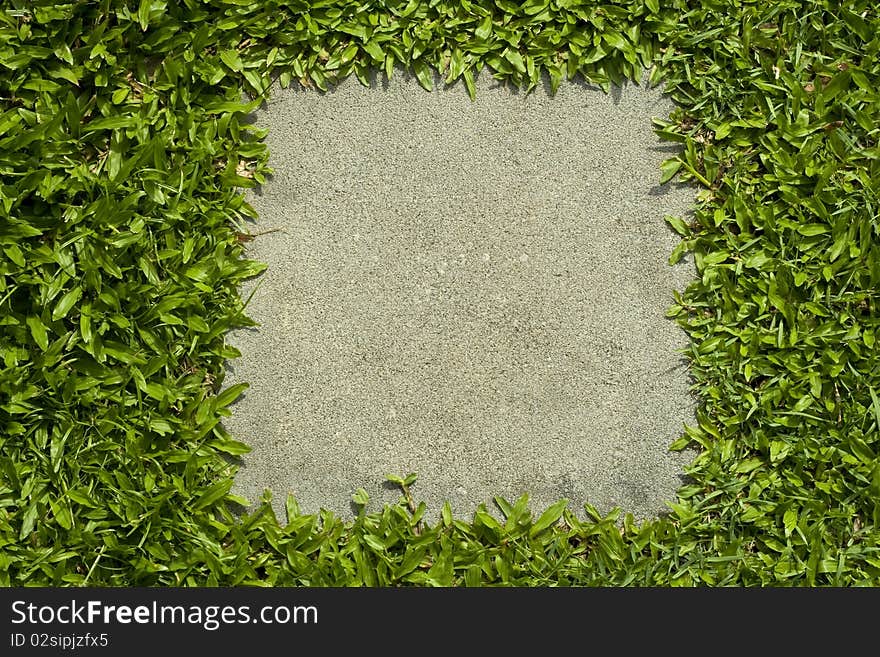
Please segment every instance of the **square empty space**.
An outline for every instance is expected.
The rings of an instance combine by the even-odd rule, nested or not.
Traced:
[[[652,133],[651,117],[667,117],[673,105],[660,91],[630,84],[609,94],[584,84],[564,82],[554,98],[540,87],[530,95],[501,85],[485,72],[478,77],[476,102],[470,100],[461,84],[428,92],[399,70],[389,83],[382,78],[368,89],[351,77],[329,92],[277,88],[255,122],[268,128],[273,179],[246,197],[259,215],[247,256],[269,264],[266,273],[242,287],[248,313],[260,326],[232,332],[227,339],[243,356],[229,362],[225,385],[246,381],[251,385],[223,424],[254,450],[244,457],[233,491],[256,502],[269,487],[280,516],[287,493],[293,493],[305,513],[325,508],[351,518],[351,494],[362,486],[371,496],[370,510],[399,498],[399,491],[383,484],[386,474],[419,473],[413,493],[435,519],[445,499],[462,519],[498,494],[512,500],[527,491],[536,513],[563,496],[580,516],[585,501],[605,512],[617,505],[643,519],[656,514],[674,497],[692,453],[672,453],[667,448],[694,416],[684,349],[687,335],[663,314],[694,274],[690,261],[671,267],[667,260],[678,239],[662,221],[665,214],[687,216],[695,190],[659,182],[659,164],[675,152]]]

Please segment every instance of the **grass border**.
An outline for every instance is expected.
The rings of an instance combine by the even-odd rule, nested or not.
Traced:
[[[880,581],[879,373],[876,356],[880,158],[880,17],[867,0],[841,4],[830,0],[613,0],[377,1],[221,0],[71,2],[6,0],[0,13],[0,368],[0,585],[871,585]],[[287,523],[279,524],[267,503],[239,522],[230,511],[232,477],[224,456],[246,452],[219,424],[242,387],[220,391],[224,361],[238,354],[223,342],[228,329],[249,324],[236,287],[263,267],[241,258],[249,207],[237,190],[264,182],[268,169],[263,134],[244,119],[265,98],[270,77],[322,88],[352,73],[365,82],[371,69],[390,70],[403,64],[428,88],[434,70],[473,91],[473,73],[481,68],[531,89],[546,71],[553,86],[578,75],[603,88],[651,69],[653,83],[662,79],[679,107],[656,134],[683,145],[682,155],[663,164],[661,180],[677,176],[701,185],[693,221],[669,220],[683,238],[672,259],[693,251],[699,276],[669,312],[691,336],[691,371],[701,400],[695,425],[673,446],[701,448],[670,515],[638,525],[617,512],[580,521],[557,503],[535,520],[521,501],[499,501],[503,522],[478,507],[471,523],[454,520],[445,508],[437,525],[428,526],[405,478],[401,502],[347,524],[329,513],[303,516],[289,498]],[[243,89],[256,100],[241,104]]]

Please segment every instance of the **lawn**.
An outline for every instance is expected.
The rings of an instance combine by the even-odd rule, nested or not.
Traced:
[[[869,0],[575,0],[477,1],[109,0],[78,2],[3,0],[0,16],[0,584],[69,586],[394,585],[680,585],[851,586],[880,584],[880,376],[876,343],[880,274],[880,11]],[[407,67],[429,88],[433,69],[471,91],[478,70],[531,90],[548,74],[553,89],[578,76],[603,87],[650,72],[651,83],[663,82],[679,108],[655,132],[683,148],[656,173],[660,182],[690,181],[699,187],[692,217],[667,220],[682,237],[670,260],[692,251],[699,274],[668,311],[688,334],[698,420],[672,446],[700,449],[669,513],[641,525],[617,510],[605,516],[586,504],[587,521],[556,504],[533,517],[523,500],[497,500],[503,520],[481,507],[464,523],[442,508],[438,523],[425,523],[415,478],[400,472],[401,502],[347,523],[331,514],[303,515],[289,498],[288,517],[276,519],[268,503],[244,517],[237,516],[230,459],[249,450],[221,426],[243,385],[222,389],[224,362],[238,354],[223,338],[230,329],[250,323],[237,286],[264,266],[242,258],[250,209],[240,190],[266,182],[268,153],[247,116],[267,97],[270,81],[322,89],[352,73],[365,82],[372,69],[391,74],[396,63]]]

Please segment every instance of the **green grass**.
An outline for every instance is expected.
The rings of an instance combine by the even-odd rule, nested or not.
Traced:
[[[0,580],[2,585],[868,585],[880,583],[880,370],[877,359],[880,264],[880,14],[870,0],[587,0],[467,1],[111,0],[91,2],[1,0],[0,8]],[[690,366],[699,400],[698,421],[674,446],[701,449],[669,514],[640,526],[616,513],[581,521],[557,504],[535,520],[520,502],[501,502],[504,522],[479,508],[469,523],[454,520],[445,508],[437,525],[423,523],[417,483],[401,479],[402,502],[347,524],[328,513],[302,516],[288,499],[289,518],[276,521],[268,504],[239,521],[229,509],[232,471],[224,457],[248,450],[220,426],[240,387],[218,394],[225,360],[238,354],[223,341],[228,329],[248,323],[236,286],[263,268],[242,258],[243,218],[252,213],[239,190],[266,181],[268,152],[245,116],[265,97],[269,79],[321,88],[352,73],[364,80],[371,69],[391,71],[396,62],[409,67],[429,87],[432,68],[471,87],[479,69],[532,89],[547,71],[554,86],[578,75],[605,87],[651,68],[653,83],[663,79],[679,108],[656,131],[684,148],[657,176],[693,181],[700,187],[692,220],[669,220],[683,238],[672,259],[692,250],[699,275],[669,311],[690,336]],[[244,106],[242,89],[257,100]]]

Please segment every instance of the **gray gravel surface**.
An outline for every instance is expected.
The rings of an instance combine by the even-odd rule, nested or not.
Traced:
[[[664,510],[682,482],[684,468],[695,454],[668,452],[668,446],[693,419],[694,402],[683,354],[687,336],[663,313],[695,274],[690,260],[671,268],[666,261],[678,238],[663,222],[664,214],[688,216],[694,188],[658,184],[659,164],[675,150],[652,134],[651,118],[668,116],[673,104],[658,91],[630,84],[608,94],[584,84],[564,82],[554,98],[541,88],[528,95],[480,74],[475,103],[460,84],[426,93],[406,72],[366,89],[352,76],[330,92],[278,88],[255,122],[270,129],[272,181],[247,197],[260,216],[252,231],[274,230],[248,244],[249,257],[268,263],[267,273],[243,286],[243,298],[254,292],[247,313],[261,325],[229,334],[243,356],[229,363],[225,386],[245,380],[252,385],[224,425],[254,450],[244,457],[233,491],[257,502],[265,488],[272,489],[279,518],[289,491],[307,513],[325,508],[351,518],[351,493],[363,486],[372,498],[368,511],[399,498],[398,490],[383,484],[385,473],[420,475],[412,493],[429,505],[428,518],[436,518],[445,499],[457,516],[469,519],[477,505],[500,495],[512,500],[527,491],[536,514],[563,496],[580,517],[587,501],[604,513],[616,505],[642,520]]]

